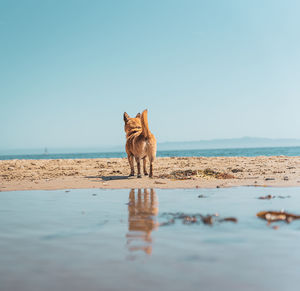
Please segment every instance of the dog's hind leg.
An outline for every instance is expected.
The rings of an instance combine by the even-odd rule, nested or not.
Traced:
[[[146,157],[144,157],[143,160],[143,165],[144,175],[148,175],[148,173],[146,169],[146,165],[147,161],[146,162]]]
[[[133,155],[128,155],[128,159],[131,171],[129,176],[134,176],[134,164]]]
[[[141,167],[140,158],[139,157],[135,157],[137,165],[138,175],[137,173],[137,178],[141,178]]]
[[[153,165],[154,159],[150,158],[150,172],[149,177],[152,178],[153,176]]]

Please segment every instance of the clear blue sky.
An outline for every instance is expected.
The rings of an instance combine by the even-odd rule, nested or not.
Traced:
[[[122,114],[125,110],[130,116],[148,107],[150,127],[160,141],[182,141],[249,136],[277,138],[300,138],[300,1],[252,0],[194,1],[162,0],[156,1],[128,0],[62,1],[0,0],[0,148],[77,147],[119,145],[125,142]]]

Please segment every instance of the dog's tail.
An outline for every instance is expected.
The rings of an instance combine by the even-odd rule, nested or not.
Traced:
[[[151,134],[151,133],[149,129],[148,121],[147,116],[147,109],[143,111],[141,117],[142,129],[142,133],[147,139]]]

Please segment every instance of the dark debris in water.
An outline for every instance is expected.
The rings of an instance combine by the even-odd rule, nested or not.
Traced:
[[[228,218],[224,218],[219,221],[221,222],[228,221],[236,223],[238,222],[237,218],[233,217],[226,217]]]
[[[267,221],[269,224],[273,222],[283,221],[287,223],[289,223],[293,221],[293,220],[300,219],[300,215],[293,214],[282,211],[262,211],[257,213],[257,217],[258,217]]]
[[[264,200],[268,200],[272,199],[277,198],[281,199],[290,198],[290,196],[284,196],[278,195],[280,196],[275,196],[268,194],[270,195],[262,196],[258,197],[258,199]]]
[[[202,194],[201,194],[197,196],[199,197],[197,198],[207,198],[209,196],[206,196]]]
[[[261,196],[257,198],[263,200],[268,200],[273,199],[276,197],[271,195],[267,195],[265,196]]]
[[[160,222],[160,226],[166,226],[171,225],[175,223],[175,219],[171,219],[165,222],[161,223]]]
[[[203,215],[201,214],[188,214],[179,212],[177,213],[165,213],[161,214],[162,217],[166,217],[168,220],[165,222],[160,223],[160,226],[166,226],[174,224],[177,220],[181,221],[184,224],[190,225],[193,224],[198,224],[202,223],[208,225],[212,225],[216,223],[228,222],[232,222],[236,223],[238,222],[237,218],[233,217],[229,217],[221,218],[218,213],[214,214]]]

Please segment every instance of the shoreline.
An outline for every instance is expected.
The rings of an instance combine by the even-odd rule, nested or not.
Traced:
[[[267,187],[295,187],[300,186],[300,157],[280,156],[261,156],[257,157],[160,157],[156,159],[154,166],[154,175],[152,179],[146,176],[141,178],[129,177],[129,166],[126,158],[71,159],[45,160],[0,160],[0,191],[43,190],[76,189],[87,189],[91,188],[112,189],[153,188],[169,189],[198,188],[219,188],[244,186]]]

